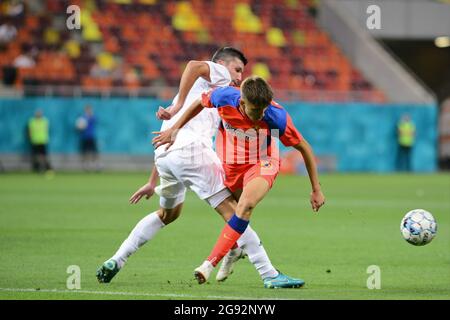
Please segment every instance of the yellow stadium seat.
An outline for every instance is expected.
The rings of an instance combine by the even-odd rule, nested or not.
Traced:
[[[83,9],[82,11],[86,10],[90,12],[95,12],[97,10],[97,6],[96,5],[95,0],[84,0],[83,3]]]
[[[306,37],[304,32],[300,30],[296,30],[292,33],[292,37],[294,44],[300,46],[304,46],[306,43]]]
[[[132,0],[114,0],[112,1],[118,4],[131,4],[132,2]]]
[[[252,68],[252,74],[255,75],[259,76],[261,77],[267,81],[269,81],[271,77],[271,75],[270,71],[268,67],[265,63],[259,62],[257,63],[255,63]]]
[[[200,19],[192,7],[191,2],[183,1],[176,4],[175,13],[172,19],[172,24],[175,29],[183,31],[199,31],[203,29],[203,26]]]
[[[238,3],[235,7],[233,21],[233,27],[236,31],[241,32],[258,33],[262,33],[262,24],[260,19],[253,13],[249,4],[245,3]]]
[[[102,39],[102,35],[100,30],[98,26],[92,17],[91,12],[88,10],[82,10],[81,13],[81,24],[83,28],[82,31],[82,36],[84,40],[89,41],[101,41]]]
[[[79,43],[77,41],[73,40],[70,40],[66,42],[64,46],[65,51],[67,52],[70,58],[74,59],[79,57],[81,52]]]
[[[99,54],[96,56],[97,62],[102,69],[109,71],[113,70],[116,66],[116,62],[112,54],[111,54],[107,52],[103,52]]]
[[[97,25],[92,24],[85,26],[83,29],[82,36],[83,34],[83,39],[87,41],[93,41],[91,42],[101,41],[102,39],[102,35]]]
[[[197,42],[200,43],[209,43],[210,41],[210,37],[208,31],[205,29],[204,29],[197,32]]]
[[[297,9],[299,5],[299,4],[298,0],[285,0],[285,2],[286,6],[292,9]]]
[[[148,5],[153,5],[157,3],[157,0],[139,0],[140,5],[141,4]]]
[[[277,28],[271,28],[267,31],[266,36],[266,38],[268,43],[273,46],[280,47],[282,47],[286,45],[286,40],[283,33],[281,29]]]
[[[46,44],[53,45],[58,43],[60,39],[60,37],[58,31],[52,28],[47,28],[44,33],[44,40]]]

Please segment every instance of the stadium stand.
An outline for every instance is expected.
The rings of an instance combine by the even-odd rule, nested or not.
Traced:
[[[19,88],[35,85],[58,87],[77,87],[84,92],[131,90],[177,86],[182,70],[189,59],[209,59],[212,52],[222,45],[236,46],[245,52],[250,61],[246,71],[265,77],[279,93],[279,99],[315,101],[353,101],[386,102],[386,96],[360,73],[326,33],[320,28],[315,19],[316,5],[315,0],[281,0],[259,1],[239,0],[215,1],[107,0],[48,0],[35,2],[22,8],[22,13],[9,15],[16,1],[1,2],[1,21],[6,21],[16,28],[18,33],[0,47],[0,66],[3,71],[14,64],[15,58],[24,54],[35,63],[18,67],[13,86]],[[81,30],[69,30],[66,26],[66,7],[76,3],[81,9]],[[172,96],[173,90],[156,90],[155,96],[163,99]]]

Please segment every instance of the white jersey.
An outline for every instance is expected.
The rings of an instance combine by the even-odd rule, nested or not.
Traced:
[[[182,148],[194,142],[201,142],[207,147],[212,148],[212,140],[217,131],[220,120],[217,110],[214,108],[204,108],[197,116],[192,119],[180,130],[174,143],[168,151]],[[167,130],[176,123],[196,99],[200,98],[202,93],[214,88],[228,86],[231,82],[231,77],[227,68],[222,65],[209,61],[205,61],[209,66],[211,83],[202,78],[197,79],[187,96],[184,104],[177,114],[169,120],[162,122],[161,131]],[[166,153],[164,145],[155,150],[155,159]],[[172,105],[176,103],[178,97],[178,93],[173,100]]]

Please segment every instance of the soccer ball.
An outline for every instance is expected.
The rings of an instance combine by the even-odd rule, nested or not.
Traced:
[[[432,214],[425,210],[421,209],[415,209],[408,212],[401,221],[400,230],[404,239],[410,244],[418,246],[422,246],[430,243],[435,236],[437,231],[437,224]]]

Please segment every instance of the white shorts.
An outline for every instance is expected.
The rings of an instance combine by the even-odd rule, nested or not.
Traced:
[[[195,192],[200,199],[205,200],[214,208],[215,208],[232,194],[224,185],[224,173],[221,162],[215,152],[211,148],[204,146],[201,142],[196,142],[179,149],[176,149],[160,155],[155,158],[155,164],[160,177],[160,185],[155,188],[155,192],[160,196],[160,207],[168,209],[173,208],[184,201],[187,187]]]

